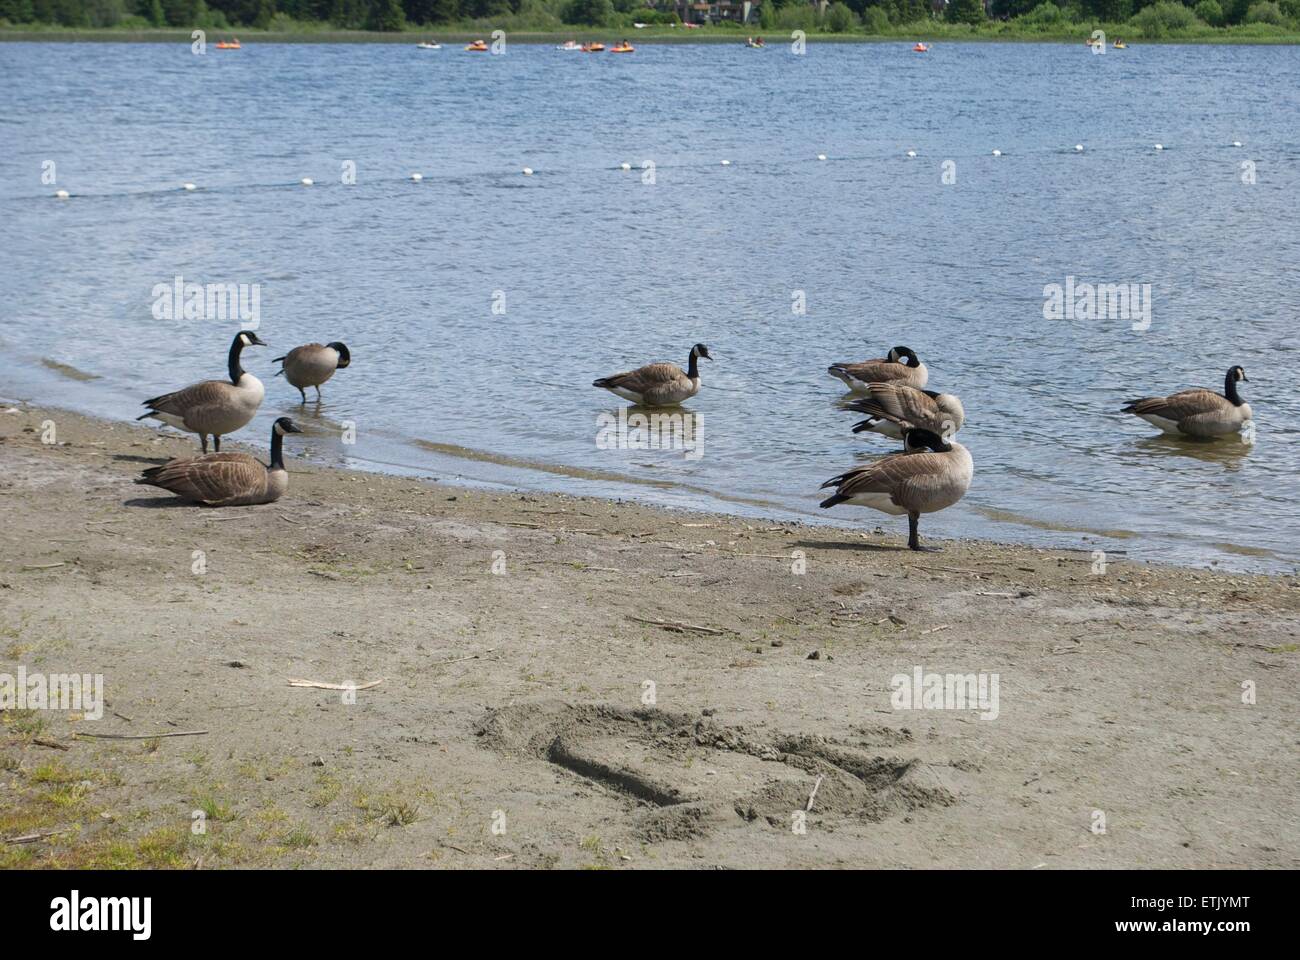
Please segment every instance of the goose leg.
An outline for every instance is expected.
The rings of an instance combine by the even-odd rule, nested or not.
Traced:
[[[318,384],[315,388],[317,396],[317,401],[319,404],[322,400],[321,392]]]
[[[220,436],[214,434],[213,436],[215,452],[220,452]]]
[[[908,513],[909,521],[909,535],[908,546],[911,550],[923,552],[941,552],[941,548],[922,546],[919,541],[918,535],[919,513],[912,511]]]
[[[208,439],[206,434],[200,434],[202,453],[205,454],[208,452]]]
[[[301,404],[305,405],[306,399],[305,390],[299,386],[300,394],[302,398]]]

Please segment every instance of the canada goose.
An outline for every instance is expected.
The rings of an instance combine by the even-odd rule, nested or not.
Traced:
[[[302,402],[306,403],[305,386],[312,386],[316,388],[318,403],[321,398],[319,386],[332,377],[336,370],[350,366],[350,351],[344,343],[335,341],[325,345],[313,343],[296,347],[282,357],[274,358],[272,362],[283,362],[283,367],[275,376],[283,374],[289,383],[300,390]]]
[[[921,428],[949,438],[955,435],[964,425],[964,408],[956,395],[921,390],[897,382],[891,383],[872,383],[868,385],[869,397],[851,401],[845,405],[847,409],[866,414],[868,418],[852,427],[854,433],[871,431],[896,439],[902,439],[904,430],[909,427]]]
[[[136,483],[165,489],[183,498],[208,506],[234,506],[270,503],[280,498],[287,491],[288,475],[282,459],[282,440],[284,433],[302,433],[289,417],[281,417],[274,422],[271,435],[269,468],[250,455],[242,453],[214,453],[191,458],[174,459],[163,465],[146,469]]]
[[[840,503],[869,507],[893,515],[907,514],[909,518],[909,548],[913,550],[935,550],[921,547],[918,538],[919,514],[939,511],[959,501],[969,488],[973,474],[973,462],[967,449],[959,443],[947,441],[929,430],[910,429],[905,434],[908,447],[917,451],[893,454],[828,480],[821,488],[836,487],[836,493],[819,504],[824,509]]]
[[[1237,390],[1237,382],[1249,382],[1242,366],[1234,365],[1226,372],[1224,395],[1202,388],[1185,390],[1163,397],[1148,397],[1129,401],[1121,412],[1134,414],[1166,432],[1201,438],[1209,438],[1239,432],[1245,422],[1251,420],[1253,415],[1250,405],[1242,400]]]
[[[665,362],[646,365],[634,370],[595,380],[592,385],[606,389],[618,396],[639,405],[652,406],[668,406],[678,404],[699,392],[701,383],[698,368],[698,358],[713,360],[706,345],[697,342],[692,348],[689,355],[688,370],[684,371],[674,364]]]
[[[900,382],[919,389],[927,385],[928,371],[913,349],[903,346],[896,346],[890,350],[886,358],[869,360],[858,363],[838,363],[828,367],[828,373],[844,382],[854,392],[866,393],[869,384],[876,382]]]
[[[199,434],[203,452],[207,453],[207,435],[212,434],[216,449],[219,453],[221,436],[238,430],[251,421],[264,397],[264,386],[260,380],[244,371],[240,363],[240,354],[246,345],[267,345],[252,331],[242,331],[234,337],[228,355],[229,382],[218,380],[201,381],[177,391],[144,401],[149,411],[136,419],[155,419],[183,430]]]

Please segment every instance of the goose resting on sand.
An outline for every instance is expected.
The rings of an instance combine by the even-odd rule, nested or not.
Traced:
[[[174,459],[163,465],[146,469],[136,483],[165,489],[185,499],[207,506],[231,506],[265,504],[279,499],[287,490],[288,475],[283,462],[282,441],[284,433],[302,433],[289,417],[280,417],[272,427],[269,467],[246,453],[214,453],[186,459]]]

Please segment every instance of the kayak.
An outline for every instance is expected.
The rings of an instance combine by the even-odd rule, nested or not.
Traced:
[[[1113,43],[1113,49],[1127,49],[1127,44],[1121,41]]]
[[[490,47],[483,41],[479,40],[465,46],[465,51],[478,52],[488,52]]]
[[[581,51],[582,47],[577,42],[570,40],[561,45],[557,46],[556,50],[569,51]]]
[[[924,43],[919,42],[913,46],[913,52],[923,53],[929,50],[928,46]]]
[[[436,43],[428,42],[422,42],[417,44],[417,48],[429,50],[437,50],[441,49],[441,45]]]
[[[582,52],[601,52],[605,50],[605,46],[600,43],[590,43],[581,47]]]
[[[238,41],[230,42],[221,41],[215,45],[217,49],[241,49],[241,45]]]
[[[617,46],[610,48],[609,52],[614,53],[629,53],[634,52],[635,47],[630,46]]]

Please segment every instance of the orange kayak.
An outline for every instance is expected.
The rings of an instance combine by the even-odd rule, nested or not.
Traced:
[[[923,43],[917,43],[913,48],[913,52],[920,52],[918,53],[928,52],[928,46]]]
[[[475,41],[463,48],[467,51],[476,52],[488,52],[490,47],[483,41]]]
[[[583,46],[582,48],[583,52],[601,52],[605,50],[605,46],[600,43],[592,43]]]
[[[610,48],[609,52],[616,53],[633,53],[635,48],[631,46]]]
[[[215,45],[217,49],[241,49],[241,45],[238,41],[232,42],[226,42],[222,41]]]

